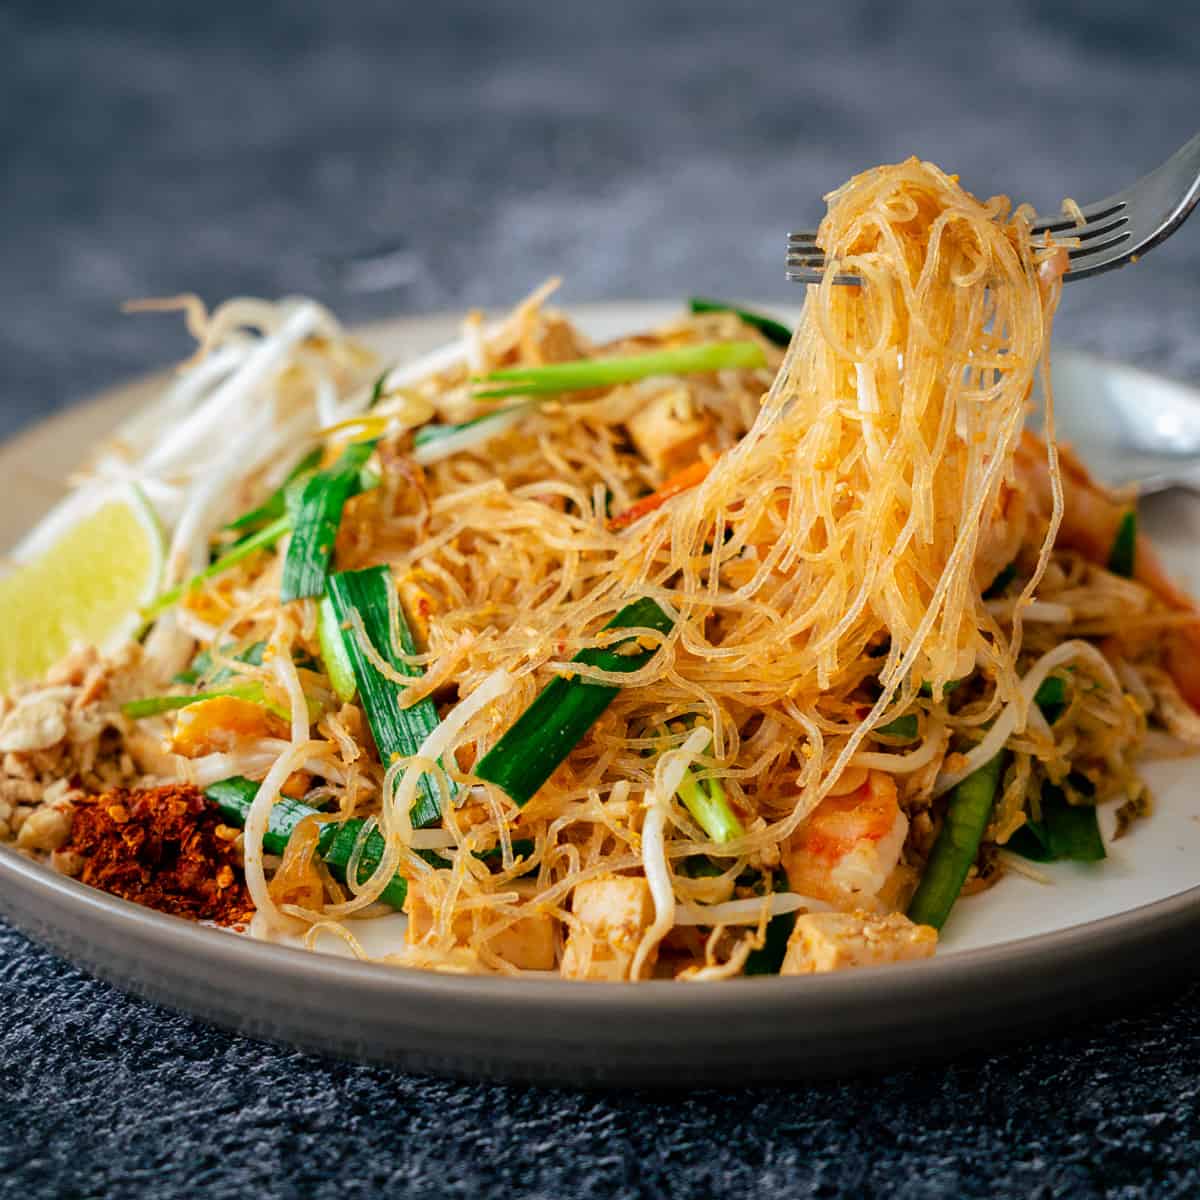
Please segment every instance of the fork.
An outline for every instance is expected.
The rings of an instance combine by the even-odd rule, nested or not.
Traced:
[[[1069,215],[1036,216],[1031,225],[1032,234],[1048,234],[1065,242],[1070,265],[1062,278],[1067,281],[1081,279],[1131,263],[1175,232],[1190,214],[1200,198],[1200,132],[1160,166],[1124,190],[1098,202],[1080,207],[1085,223],[1079,224]],[[787,277],[791,282],[816,283],[822,280],[826,267],[824,253],[816,244],[816,231],[793,232],[788,236]],[[861,280],[853,274],[836,273],[834,283],[857,284]]]

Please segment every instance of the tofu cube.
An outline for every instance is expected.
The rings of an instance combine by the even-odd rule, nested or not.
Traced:
[[[631,439],[639,453],[658,470],[669,476],[696,460],[700,448],[710,433],[710,424],[706,416],[693,411],[686,389],[677,389],[655,397],[626,423]]]
[[[898,913],[880,916],[863,912],[850,913],[825,912],[801,915],[797,919],[781,969],[783,975],[818,973],[932,957],[936,948],[937,932],[931,926],[917,925]]]
[[[568,935],[560,970],[563,978],[616,981],[627,979],[641,938],[654,920],[654,904],[646,879],[613,874],[582,882],[573,890],[572,911],[579,923]]]

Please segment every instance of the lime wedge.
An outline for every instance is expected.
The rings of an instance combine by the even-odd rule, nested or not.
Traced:
[[[123,486],[74,496],[53,512],[13,553],[17,565],[0,579],[0,691],[8,691],[15,683],[37,681],[74,646],[83,642],[110,651],[137,633],[145,622],[140,610],[156,595],[162,574],[165,552],[163,533],[149,504],[135,487]]]

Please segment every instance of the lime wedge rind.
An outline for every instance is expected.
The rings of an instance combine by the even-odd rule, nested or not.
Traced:
[[[91,643],[108,652],[138,634],[146,621],[140,611],[159,591],[166,554],[164,532],[150,503],[134,484],[124,483],[88,487],[61,502],[9,555],[10,568],[0,580],[0,691],[39,678],[78,643]]]

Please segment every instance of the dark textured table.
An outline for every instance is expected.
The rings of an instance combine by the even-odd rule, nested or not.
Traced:
[[[820,216],[820,194],[863,166],[917,152],[959,172],[976,192],[1016,191],[1039,206],[1103,195],[1162,158],[1200,126],[1200,11],[1187,3],[1143,17],[1139,5],[1101,2],[991,5],[986,15],[948,4],[527,3],[523,4],[300,3],[102,4],[8,0],[0,9],[0,127],[4,197],[0,242],[0,434],[183,352],[187,344],[171,318],[119,316],[122,298],[195,290],[211,301],[230,293],[313,292],[351,320],[475,304],[502,305],[552,271],[567,277],[566,300],[681,295],[689,291],[794,300],[781,278],[782,233]],[[764,1092],[602,1096],[447,1083],[315,1059],[225,1034],[119,995],[0,927],[0,1194],[115,1196],[719,1197],[1200,1195],[1198,989],[1044,1042],[938,1068],[868,1080]],[[1200,223],[1133,270],[1067,292],[1059,339],[1200,380]]]

